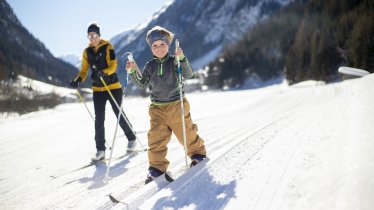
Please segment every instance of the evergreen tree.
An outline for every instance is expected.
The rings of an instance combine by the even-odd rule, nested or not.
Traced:
[[[350,43],[350,56],[352,60],[352,65],[357,68],[365,69],[372,73],[374,72],[374,15],[372,14],[366,13],[359,17],[356,23],[352,33],[352,39]]]

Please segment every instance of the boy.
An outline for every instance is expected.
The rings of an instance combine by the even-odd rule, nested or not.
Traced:
[[[167,145],[170,140],[172,132],[175,134],[180,144],[184,145],[182,126],[180,97],[180,93],[178,85],[178,77],[177,60],[179,57],[182,76],[185,78],[191,78],[193,74],[191,67],[181,48],[176,49],[175,56],[169,54],[169,48],[174,36],[175,35],[163,27],[157,26],[149,30],[146,36],[146,40],[150,47],[153,54],[153,59],[147,62],[143,70],[141,77],[137,76],[135,63],[128,61],[126,64],[126,69],[134,81],[139,87],[144,88],[148,86],[151,92],[151,104],[149,108],[150,120],[150,129],[148,133],[148,145],[149,171],[145,183],[149,183],[159,176],[166,172],[169,162],[166,158],[167,150]],[[191,167],[206,158],[206,151],[204,141],[197,134],[197,125],[193,123],[190,114],[190,105],[185,97],[183,101],[185,112],[184,116],[186,129],[187,154],[191,159]]]
[[[119,110],[99,77],[102,77],[118,104],[121,104],[122,98],[122,89],[116,73],[117,61],[113,46],[107,41],[100,38],[100,27],[94,23],[89,25],[87,32],[87,36],[90,42],[88,47],[83,51],[82,65],[81,69],[77,77],[70,83],[73,88],[78,88],[79,84],[85,80],[88,75],[88,70],[91,69],[91,73],[93,96],[95,115],[95,138],[97,153],[92,159],[93,162],[99,161],[105,159],[105,130],[104,126],[105,114],[105,106],[107,101],[109,101],[117,118]],[[124,132],[128,140],[128,151],[132,151],[136,145],[136,137],[130,126],[122,116],[121,117],[119,124]]]

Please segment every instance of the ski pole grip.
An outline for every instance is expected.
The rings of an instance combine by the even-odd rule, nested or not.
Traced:
[[[131,55],[130,53],[127,57],[129,61],[133,62],[134,60],[132,53]]]
[[[178,50],[179,46],[179,41],[177,38],[175,41],[176,48],[176,52]],[[179,56],[175,56],[177,57],[177,61],[178,67],[178,69],[180,65]],[[179,69],[178,71],[180,71]]]
[[[176,51],[179,47],[179,40],[177,38],[175,42],[176,46]]]

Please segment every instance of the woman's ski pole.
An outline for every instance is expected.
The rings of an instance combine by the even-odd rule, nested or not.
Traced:
[[[79,97],[81,101],[84,105],[89,114],[95,124],[95,120],[93,116],[89,110],[87,104],[86,105],[85,101],[82,96],[78,88],[75,90],[77,90],[77,94]],[[111,150],[112,150],[112,147],[108,147],[110,146],[106,143],[108,142],[105,142],[106,146]]]
[[[184,116],[184,112],[183,97],[183,86],[182,82],[181,69],[180,64],[179,57],[177,57],[177,64],[178,70],[179,84],[180,96],[181,110],[182,128],[184,141],[185,157],[186,169],[188,168],[187,151],[186,133]],[[179,46],[179,41],[177,38],[175,42],[176,46],[176,50],[178,50]]]
[[[82,96],[78,88],[75,90],[77,90],[77,94],[79,97],[81,101],[84,105],[89,114],[93,121],[95,121],[93,116],[89,110],[85,102],[85,101]]]
[[[126,116],[123,111],[123,110],[120,109],[120,107],[112,94],[106,83],[101,76],[100,79],[104,85],[109,94],[117,107],[119,110],[119,112],[130,127],[132,129],[133,129]],[[136,135],[136,134],[137,133],[133,132],[136,138],[143,148],[144,150],[144,146]]]

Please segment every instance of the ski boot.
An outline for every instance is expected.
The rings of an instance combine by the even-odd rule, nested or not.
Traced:
[[[147,184],[151,182],[155,179],[165,173],[155,168],[151,167],[150,166],[149,172],[145,181],[145,184]]]
[[[137,144],[136,140],[131,140],[133,141],[128,141],[127,148],[127,152],[131,152],[135,151],[135,148]]]
[[[206,156],[204,155],[195,154],[197,155],[192,155],[191,160],[190,168],[191,167],[193,167],[194,166],[206,158]]]
[[[96,155],[94,155],[96,156],[92,158],[92,162],[97,162],[105,159],[105,151],[99,151],[101,150],[97,151]]]

